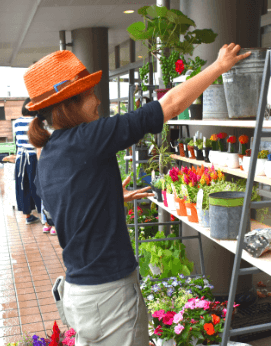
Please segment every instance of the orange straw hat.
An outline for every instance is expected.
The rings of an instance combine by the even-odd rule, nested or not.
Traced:
[[[81,93],[91,88],[100,82],[102,74],[102,71],[100,71],[90,74],[82,63],[72,52],[65,50],[61,51],[57,51],[44,57],[30,67],[24,75],[24,81],[31,101],[25,106],[31,111],[42,109],[65,100]]]

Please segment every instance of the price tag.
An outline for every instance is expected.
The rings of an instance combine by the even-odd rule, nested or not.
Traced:
[[[187,215],[190,216],[191,216],[191,210],[188,206],[187,208]]]

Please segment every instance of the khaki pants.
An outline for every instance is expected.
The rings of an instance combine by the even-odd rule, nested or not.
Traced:
[[[136,269],[132,274],[120,280],[104,284],[97,285],[83,286],[69,283],[65,281],[64,287],[63,310],[68,323],[76,332],[75,346],[149,346],[148,323],[148,317],[147,310],[140,288]]]

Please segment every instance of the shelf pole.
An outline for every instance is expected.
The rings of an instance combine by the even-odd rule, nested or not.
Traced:
[[[226,319],[223,333],[221,346],[227,346],[230,333],[230,327],[234,301],[237,285],[238,275],[240,268],[241,258],[244,242],[244,235],[247,227],[248,217],[250,207],[252,191],[256,167],[256,163],[257,157],[261,136],[265,110],[267,101],[267,96],[270,77],[270,50],[267,50],[264,69],[261,87],[261,91],[259,101],[255,131],[254,132],[254,139],[247,182],[246,186],[246,190],[242,212],[238,237],[237,246],[232,275],[228,302]]]

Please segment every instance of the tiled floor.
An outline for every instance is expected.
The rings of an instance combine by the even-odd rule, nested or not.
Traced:
[[[65,268],[62,258],[62,250],[59,245],[57,236],[53,236],[42,233],[42,224],[40,223],[29,225],[25,225],[25,219],[22,213],[14,210],[6,198],[4,182],[4,169],[0,167],[0,346],[4,346],[9,342],[14,342],[19,340],[23,332],[28,332],[32,335],[35,333],[41,337],[46,337],[45,332],[51,333],[54,321],[56,320],[61,331],[67,330],[67,326],[64,326],[61,321],[51,291],[53,285],[57,277],[62,275],[65,276]],[[251,346],[271,346],[271,338],[267,338],[256,341],[250,342]],[[36,212],[32,212],[35,216],[42,217]]]
[[[63,326],[58,313],[51,291],[56,278],[61,275],[65,276],[65,268],[62,258],[62,250],[59,245],[57,236],[43,234],[42,229],[43,227],[41,223],[26,225],[23,213],[13,209],[11,205],[6,201],[3,177],[4,169],[0,167],[0,346],[4,346],[9,342],[14,342],[19,340],[23,332],[35,333],[41,337],[46,337],[45,332],[51,333],[54,322],[56,320],[61,331],[67,330],[67,326]],[[32,212],[35,216],[42,217],[36,212]]]

